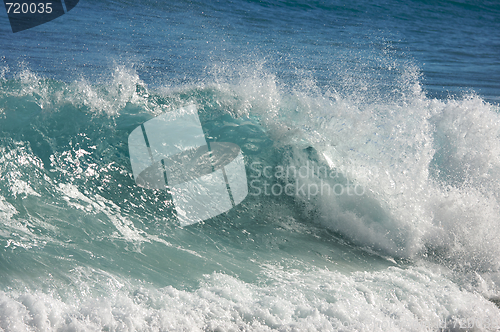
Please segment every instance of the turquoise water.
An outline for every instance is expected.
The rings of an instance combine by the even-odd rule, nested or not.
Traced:
[[[432,331],[463,330],[494,331],[500,328],[500,195],[500,84],[500,7],[494,2],[423,1],[371,3],[309,2],[293,1],[177,2],[81,1],[72,11],[51,22],[13,35],[6,16],[0,14],[0,329],[7,331],[237,331]],[[134,182],[128,146],[128,135],[141,124],[159,115],[194,103],[208,141],[236,143],[243,151],[249,194],[241,204],[221,215],[187,227],[180,227],[170,192],[141,188]],[[338,189],[325,195],[313,191],[323,186]],[[284,177],[280,170],[303,170]]]

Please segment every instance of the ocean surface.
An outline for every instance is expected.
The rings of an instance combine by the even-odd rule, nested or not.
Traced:
[[[439,0],[388,1],[222,0],[218,1],[82,0],[71,11],[51,22],[13,34],[5,11],[0,8],[0,331],[500,331],[500,5],[498,1]],[[249,195],[231,210],[193,225],[181,227],[170,191],[142,188],[135,183],[127,138],[133,130],[150,119],[189,105],[196,107],[207,141],[236,143],[243,152]]]

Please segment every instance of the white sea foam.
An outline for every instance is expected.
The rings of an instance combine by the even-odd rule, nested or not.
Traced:
[[[444,277],[438,270],[431,272],[429,268],[415,267],[404,269],[394,267],[380,272],[358,272],[351,275],[325,270],[302,271],[285,269],[281,266],[263,264],[262,269],[262,284],[249,284],[228,275],[217,273],[206,275],[197,289],[190,291],[177,289],[172,287],[156,288],[142,282],[126,280],[102,271],[77,268],[68,276],[74,283],[48,292],[27,290],[0,292],[0,328],[9,331],[22,331],[35,329],[42,331],[98,330],[121,331],[153,330],[226,331],[240,330],[255,331],[305,331],[413,331],[436,330],[441,327],[450,329],[467,326],[477,331],[489,331],[500,326],[500,310],[492,303],[480,296],[463,290]]]

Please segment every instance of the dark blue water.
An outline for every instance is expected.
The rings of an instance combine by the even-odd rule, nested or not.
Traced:
[[[175,78],[181,81],[199,80],[205,74],[208,67],[236,62],[265,61],[274,73],[292,80],[295,70],[311,71],[322,85],[339,85],[335,72],[349,70],[366,74],[373,71],[378,73],[382,64],[367,64],[366,59],[380,62],[385,53],[393,61],[413,61],[423,74],[423,83],[430,96],[445,97],[448,92],[452,94],[473,90],[488,100],[497,100],[500,76],[498,58],[500,44],[498,16],[500,9],[496,2],[403,2],[391,1],[375,4],[368,2],[339,3],[303,2],[220,2],[209,4],[198,2],[105,2],[84,1],[74,11],[46,26],[37,27],[19,34],[11,34],[6,15],[2,15],[2,60],[15,69],[21,61],[37,72],[42,72],[52,78],[71,79],[76,76],[93,77],[111,67],[114,62],[137,66],[138,74],[148,83],[162,84]]]
[[[54,21],[13,34],[6,13],[0,12],[0,329],[7,331],[95,331],[165,331],[176,330],[203,331],[303,331],[379,331],[464,330],[495,331],[500,325],[500,157],[500,5],[494,1],[388,1],[380,2],[258,1],[176,2],[80,1],[74,9]],[[249,195],[233,209],[192,226],[181,227],[169,192],[142,188],[135,183],[127,138],[133,130],[150,119],[194,104],[208,141],[232,142],[242,148]],[[303,175],[280,176],[279,169],[324,170]],[[343,190],[322,195],[310,191],[323,185]],[[288,184],[308,190],[276,194]]]

